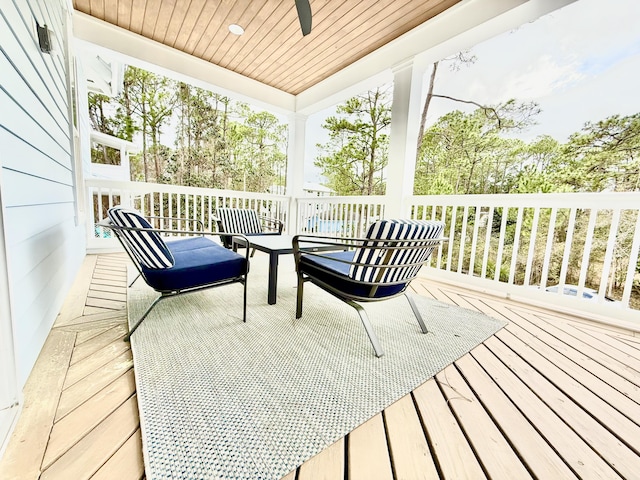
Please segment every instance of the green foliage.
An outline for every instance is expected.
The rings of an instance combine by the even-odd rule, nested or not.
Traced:
[[[520,124],[520,120],[497,120],[495,113],[487,116],[487,110],[479,108],[469,114],[457,110],[446,114],[425,131],[416,166],[416,175],[414,187],[415,194],[458,194],[481,193],[507,193],[513,190],[519,166],[519,153],[523,148],[523,141],[500,135],[513,125]],[[492,111],[498,111],[499,107]]]
[[[640,113],[623,117],[615,115],[594,123],[588,122],[584,127],[581,132],[573,134],[564,148],[567,167],[564,172],[564,181],[579,191],[601,191],[605,190],[620,191],[631,191],[639,189],[640,175]]]
[[[336,115],[326,119],[323,128],[329,130],[330,140],[327,145],[317,145],[324,154],[315,159],[315,165],[321,168],[323,174],[329,181],[329,186],[340,195],[370,195],[383,194],[385,190],[384,170],[388,160],[389,128],[391,117],[389,91],[379,88],[365,94],[352,98],[337,107]]]
[[[245,104],[233,102],[230,98],[160,76],[137,68],[130,67],[126,70],[123,93],[115,100],[100,95],[89,95],[91,123],[95,129],[127,140],[140,139],[143,147],[141,153],[131,157],[131,176],[132,180],[194,186],[268,192],[275,186],[283,190],[286,168],[286,125],[281,124],[275,116],[267,112],[255,112]],[[169,134],[175,136],[174,149],[168,146],[162,141]]]

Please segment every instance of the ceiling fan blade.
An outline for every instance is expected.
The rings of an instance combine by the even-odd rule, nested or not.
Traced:
[[[312,14],[310,5],[309,0],[295,0],[298,16],[303,36],[305,36],[311,32],[312,24]]]

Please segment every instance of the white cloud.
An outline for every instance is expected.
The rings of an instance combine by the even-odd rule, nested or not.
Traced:
[[[516,98],[526,100],[536,100],[560,92],[565,91],[585,79],[586,75],[580,72],[578,63],[560,64],[549,54],[544,54],[536,59],[532,59],[532,63],[523,71],[513,71],[507,74],[504,80],[504,84],[501,89],[502,93],[500,101]]]

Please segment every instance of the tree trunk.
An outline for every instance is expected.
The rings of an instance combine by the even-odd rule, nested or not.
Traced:
[[[425,128],[426,121],[431,100],[432,100],[436,76],[439,62],[434,62],[430,78],[428,91],[422,113],[418,136],[416,155],[417,159],[419,154],[423,140]]]

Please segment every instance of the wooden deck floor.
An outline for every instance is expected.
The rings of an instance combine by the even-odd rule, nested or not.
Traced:
[[[508,326],[415,390],[288,475],[285,480],[338,479],[514,479],[529,478],[552,479],[640,479],[640,337],[625,332],[605,329],[548,311],[420,279],[412,284],[417,293],[510,320]],[[122,341],[126,312],[126,261],[122,255],[89,256],[50,335],[25,390],[25,406],[6,453],[0,463],[0,479],[141,479],[144,475],[132,360],[128,344]]]

